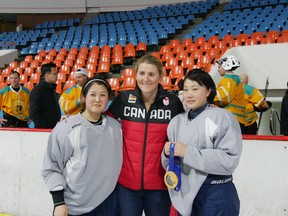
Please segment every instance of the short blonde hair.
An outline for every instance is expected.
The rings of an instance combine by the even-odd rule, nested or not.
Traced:
[[[160,77],[162,77],[163,73],[163,65],[159,58],[156,57],[152,55],[148,54],[143,56],[137,61],[135,68],[136,74],[138,71],[139,65],[142,63],[146,63],[151,64],[156,66],[158,72]]]

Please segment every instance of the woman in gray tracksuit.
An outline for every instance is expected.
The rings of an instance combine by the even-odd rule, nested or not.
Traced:
[[[85,102],[82,112],[66,119],[56,125],[49,137],[47,149],[44,156],[42,171],[42,175],[46,185],[52,196],[54,204],[54,216],[78,215],[93,216],[98,215],[117,216],[117,203],[114,191],[122,165],[122,131],[119,122],[112,118],[103,114],[110,97],[111,90],[109,85],[104,79],[93,78],[88,80],[82,89],[82,96]]]
[[[174,156],[180,157],[181,165],[181,174],[177,176],[181,182],[180,190],[173,189],[169,189],[170,198],[179,215],[188,216],[205,216],[209,215],[218,216],[234,216],[239,215],[240,202],[233,182],[232,174],[238,165],[242,149],[242,139],[240,127],[238,122],[231,112],[220,108],[214,108],[208,103],[212,103],[216,93],[215,85],[209,74],[199,69],[194,69],[188,73],[184,80],[183,97],[188,110],[186,113],[180,114],[173,118],[170,122],[167,130],[169,142],[165,144],[162,156],[162,165],[168,172],[169,168],[168,163],[174,160],[170,156],[171,143],[175,143],[174,150]]]

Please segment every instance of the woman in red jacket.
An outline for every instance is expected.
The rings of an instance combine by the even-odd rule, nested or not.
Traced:
[[[136,72],[135,76],[137,84],[135,90],[122,92],[116,97],[108,108],[107,113],[117,119],[121,120],[123,135],[123,164],[122,168],[116,189],[119,203],[120,216],[142,216],[143,210],[146,216],[168,216],[170,211],[170,201],[166,186],[163,180],[165,172],[161,165],[161,153],[164,145],[167,140],[167,127],[170,120],[176,115],[184,111],[182,104],[178,97],[174,94],[167,93],[159,83],[163,75],[163,67],[162,63],[158,58],[151,55],[145,55],[138,60],[135,70]]]

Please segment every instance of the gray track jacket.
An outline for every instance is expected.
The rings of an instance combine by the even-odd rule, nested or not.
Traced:
[[[114,119],[108,116],[102,115],[103,122],[102,125],[94,125],[87,121],[81,114],[69,117],[66,121],[59,122],[53,130],[49,137],[47,149],[44,156],[42,170],[42,175],[49,191],[56,187],[60,186],[64,186],[64,199],[70,214],[77,215],[89,212],[95,208],[107,198],[115,188],[122,165],[122,133],[120,124]]]
[[[179,192],[174,191],[174,189],[169,189],[170,197],[174,206],[181,215],[186,216],[190,215],[192,209],[193,201],[208,174],[223,175],[231,175],[238,165],[242,149],[242,137],[239,124],[235,117],[230,112],[220,108],[212,108],[208,105],[203,112],[199,114],[194,120],[188,120],[188,112],[178,115],[171,120],[168,127],[168,137],[169,141],[179,142],[189,145],[182,162],[181,171],[182,186]],[[162,164],[164,169],[168,170],[168,160],[162,152]]]

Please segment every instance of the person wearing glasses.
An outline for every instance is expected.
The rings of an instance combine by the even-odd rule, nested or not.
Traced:
[[[60,120],[61,116],[60,108],[58,102],[59,96],[56,92],[56,86],[57,86],[56,82],[58,78],[58,73],[56,64],[52,63],[48,63],[41,66],[41,76],[40,83],[35,86],[30,95],[30,119],[34,122],[35,128],[54,128],[58,121]]]

